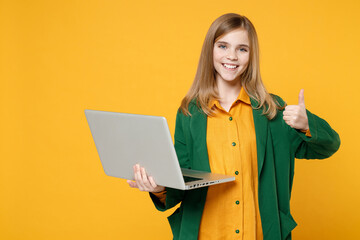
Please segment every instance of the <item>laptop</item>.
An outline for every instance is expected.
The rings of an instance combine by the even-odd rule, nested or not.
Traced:
[[[145,168],[148,175],[153,177],[157,185],[183,190],[187,190],[227,182],[234,181],[236,177],[225,175],[205,172],[188,169],[181,169],[177,157],[166,119],[164,117],[112,112],[89,110],[85,110],[85,114],[105,173],[110,176],[126,179],[134,180],[133,165],[138,164]]]

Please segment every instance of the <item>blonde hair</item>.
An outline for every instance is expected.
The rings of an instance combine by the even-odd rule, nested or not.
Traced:
[[[276,115],[278,109],[284,109],[267,91],[261,79],[259,64],[259,47],[258,40],[255,28],[248,18],[234,13],[229,13],[221,16],[214,21],[207,32],[202,48],[199,62],[195,78],[191,87],[181,103],[180,110],[186,115],[191,115],[188,109],[191,101],[196,99],[197,105],[208,115],[213,115],[215,110],[208,106],[210,101],[214,99],[219,99],[216,87],[215,75],[216,73],[213,62],[213,50],[216,40],[226,34],[236,29],[242,28],[246,30],[248,34],[250,45],[250,53],[248,66],[240,76],[242,86],[249,96],[259,104],[254,108],[257,109],[263,108],[263,112],[271,121]]]

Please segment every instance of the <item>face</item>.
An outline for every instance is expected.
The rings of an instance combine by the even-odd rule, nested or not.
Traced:
[[[230,82],[239,81],[241,73],[243,73],[247,66],[249,61],[249,56],[250,52],[248,34],[245,29],[235,29],[216,40],[213,51],[213,57],[214,65],[216,72],[216,81],[225,81]]]

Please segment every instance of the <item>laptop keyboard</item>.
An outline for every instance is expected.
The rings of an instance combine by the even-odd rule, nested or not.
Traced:
[[[190,182],[200,180],[202,180],[202,178],[198,178],[186,176],[183,176],[185,182]]]

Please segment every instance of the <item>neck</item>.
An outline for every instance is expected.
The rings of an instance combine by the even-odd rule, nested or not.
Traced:
[[[220,100],[220,102],[233,102],[238,96],[241,89],[241,83],[240,79],[239,79],[232,81],[225,81],[218,78],[216,80],[218,92]]]

